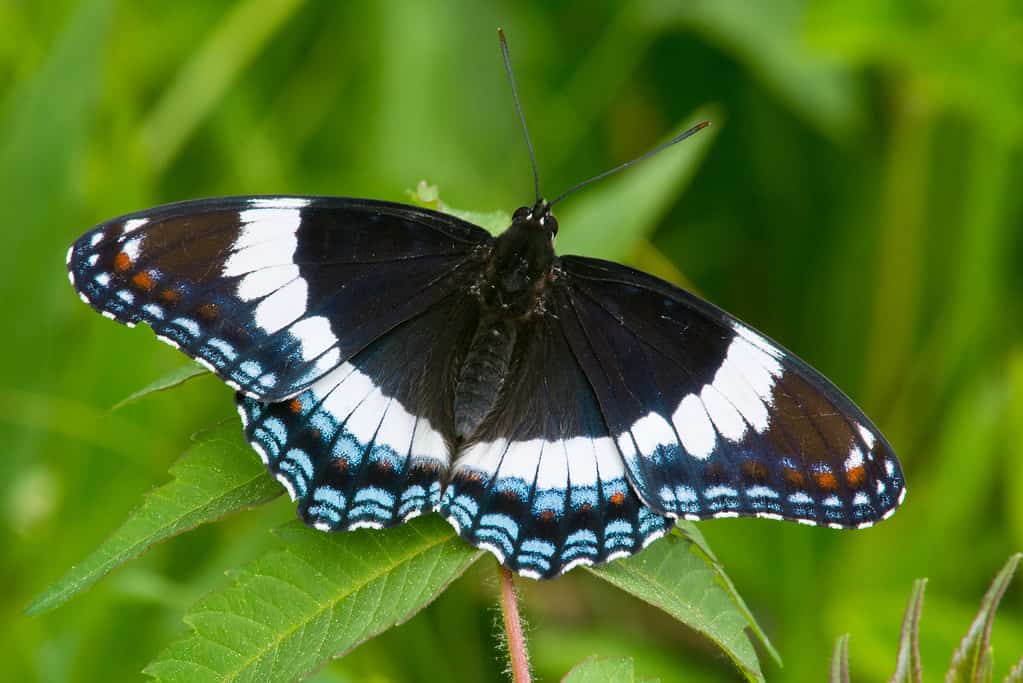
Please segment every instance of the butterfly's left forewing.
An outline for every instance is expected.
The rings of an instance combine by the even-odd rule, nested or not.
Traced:
[[[562,300],[558,313],[574,353],[584,369],[627,466],[629,477],[643,501],[660,513],[690,519],[743,515],[793,520],[842,528],[867,526],[890,515],[905,495],[902,473],[891,447],[865,415],[828,380],[791,354],[727,314],[692,295],[644,273],[613,263],[572,256],[561,258]]]
[[[101,224],[75,241],[68,253],[68,273],[81,298],[106,316],[130,325],[145,322],[162,338],[199,361],[236,388],[263,401],[281,401],[301,392],[392,328],[427,309],[460,287],[476,262],[473,257],[492,240],[486,231],[447,215],[403,205],[358,199],[299,197],[238,197],[185,202],[132,214]]]

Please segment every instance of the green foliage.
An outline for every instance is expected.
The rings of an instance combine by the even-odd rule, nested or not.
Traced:
[[[373,542],[374,533],[328,535],[288,527],[278,532],[287,546],[253,563],[236,577],[235,584],[202,600],[185,618],[196,634],[172,646],[145,670],[162,680],[193,680],[217,671],[211,679],[288,680],[303,676],[369,638],[415,615],[482,554],[465,546],[446,525],[437,529],[434,522],[415,522],[416,535],[394,533]],[[171,469],[173,481],[153,491],[113,536],[28,605],[28,614],[50,611],[156,543],[240,509],[264,503],[280,495],[280,487],[268,477],[233,423],[208,434]],[[752,631],[775,660],[781,660],[694,524],[682,522],[676,532],[638,556],[589,570],[601,579],[661,609],[717,644],[749,680],[764,680],[747,628]],[[203,372],[190,365],[174,370],[124,400],[123,404],[177,385]],[[365,610],[366,594],[387,605],[366,624],[351,615]],[[299,562],[332,553],[337,557],[318,571],[300,571]],[[420,186],[417,200],[439,202],[435,190]],[[341,577],[325,595],[324,574]],[[308,631],[320,639],[316,648],[309,648]],[[285,590],[273,590],[275,579],[286,583]],[[393,597],[412,595],[404,604]]]
[[[1015,554],[1009,560],[996,577],[983,599],[978,613],[955,653],[945,683],[977,683],[991,680],[993,673],[993,651],[991,645],[991,633],[994,622],[995,613],[1022,558],[1023,554]]]
[[[562,679],[562,683],[635,683],[633,660],[623,658],[607,658],[591,657],[575,667]]]
[[[829,681],[832,683],[849,683],[850,679],[849,674],[848,647],[849,634],[842,634],[838,639],[833,653]]]
[[[674,187],[635,186],[646,164],[582,191],[559,206],[560,250],[614,258],[692,286],[817,365],[862,406],[892,441],[905,466],[910,496],[895,518],[867,531],[842,533],[758,520],[716,520],[699,526],[786,660],[784,669],[763,658],[769,681],[817,681],[836,634],[850,632],[857,681],[887,681],[899,656],[898,624],[913,577],[930,576],[920,666],[934,672],[947,668],[993,566],[1023,544],[1023,284],[1021,262],[1021,9],[1018,1],[788,0],[756,5],[740,0],[476,4],[453,2],[327,3],[237,0],[123,3],[104,0],[0,3],[0,193],[5,229],[0,261],[0,417],[5,435],[0,497],[0,569],[8,589],[0,595],[0,656],[10,680],[128,681],[180,632],[180,616],[203,594],[224,589],[223,572],[265,556],[272,529],[294,514],[284,499],[168,539],[57,611],[27,619],[24,605],[123,523],[143,492],[161,483],[193,434],[232,416],[229,390],[208,376],[109,412],[130,391],[182,365],[180,356],[142,332],[113,326],[79,303],[67,286],[62,257],[70,240],[101,219],[164,202],[215,194],[318,193],[406,200],[401,190],[429,177],[456,206],[511,209],[532,199],[532,178],[494,37],[498,24],[506,29],[545,191],[551,194],[645,151],[709,102],[714,127],[649,164],[704,150],[693,177]],[[736,678],[735,664],[662,612],[583,572],[572,572],[547,593],[525,590],[536,671],[552,681],[594,653],[633,658],[637,673],[688,683]],[[418,615],[323,668],[315,681],[475,682],[501,679],[488,613],[493,599],[482,562]],[[1021,594],[1010,587],[993,633],[994,679],[1023,678]],[[647,190],[643,220],[614,223]]]
[[[563,253],[581,253],[600,258],[614,258],[629,251],[636,242],[649,236],[672,202],[688,183],[720,130],[721,116],[716,108],[706,107],[684,117],[664,138],[669,138],[702,121],[711,120],[719,125],[705,129],[668,152],[664,152],[643,162],[630,172],[611,177],[600,186],[581,195],[578,200],[559,208],[558,249]]]
[[[432,517],[386,532],[323,534],[292,523],[277,532],[286,545],[237,572],[232,585],[202,599],[185,617],[195,634],[169,647],[146,671],[163,680],[191,680],[217,672],[211,679],[288,680],[307,674],[365,640],[411,617],[439,594],[482,554],[459,540],[449,526]],[[28,612],[35,615],[53,609],[157,542],[237,510],[269,501],[280,494],[280,487],[268,477],[233,424],[208,435],[172,468],[173,481],[155,490],[110,539],[30,604]],[[751,628],[775,659],[775,651],[694,526],[685,523],[686,530],[673,534],[638,556],[590,571],[605,581],[657,607],[714,641],[750,680],[763,680],[756,654],[745,629]]]
[[[204,374],[208,371],[197,363],[188,363],[156,380],[139,390],[132,393],[112,406],[110,410],[117,410],[151,394],[176,387],[193,378]]]
[[[384,532],[362,530],[344,534],[323,534],[294,522],[276,530],[286,546],[259,559],[232,575],[233,584],[204,598],[184,617],[194,633],[168,647],[145,671],[160,681],[288,681],[306,676],[332,657],[340,656],[375,635],[410,618],[430,602],[479,557],[481,552],[462,543],[450,526],[435,516],[429,516]]]
[[[237,510],[262,504],[281,495],[281,487],[266,474],[265,470],[241,436],[238,426],[233,424],[205,436],[201,442],[192,448],[170,470],[173,480],[150,493],[122,526],[82,562],[71,569],[56,583],[35,599],[27,608],[27,614],[38,614],[58,607],[77,593],[86,589],[115,568],[140,555],[154,544],[198,526],[218,519]]]
[[[993,679],[993,648],[991,644],[991,635],[996,611],[1021,560],[1023,553],[1017,553],[1011,557],[997,575],[984,596],[978,612],[954,654],[948,671],[944,679],[946,683],[990,683]],[[899,652],[895,672],[891,679],[891,683],[921,683],[922,677],[919,649],[920,622],[926,579],[914,581],[912,593],[904,617],[899,642]],[[830,680],[834,683],[849,683],[848,644],[849,635],[845,634],[838,639],[833,657]],[[1023,669],[1023,660],[1008,673],[1006,683],[1019,680]]]
[[[922,677],[922,667],[920,662],[919,641],[919,629],[926,579],[920,579],[914,582],[911,595],[903,621],[899,642],[896,670],[892,678],[892,683],[921,683]],[[848,656],[846,643],[846,660]]]
[[[682,523],[678,531],[633,557],[590,570],[602,579],[663,610],[675,618],[708,637],[726,653],[749,680],[763,680],[757,656],[746,630],[751,628],[763,645],[780,664],[780,659],[720,566],[714,559],[699,534],[690,523]]]

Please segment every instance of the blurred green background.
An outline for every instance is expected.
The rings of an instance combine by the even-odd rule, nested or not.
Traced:
[[[703,105],[712,105],[715,135],[690,181],[640,220],[623,220],[614,257],[684,283],[782,342],[826,373],[864,407],[902,455],[910,496],[894,519],[868,531],[845,533],[753,520],[719,520],[700,527],[786,660],[783,670],[764,660],[769,680],[823,680],[835,637],[849,631],[854,680],[881,681],[893,672],[899,624],[913,577],[930,576],[923,616],[923,665],[933,678],[943,672],[990,579],[1012,551],[1023,548],[1023,229],[1023,10],[1017,0],[724,1],[461,3],[228,0],[165,3],[0,1],[0,192],[5,242],[0,251],[0,420],[4,436],[0,498],[0,678],[22,681],[105,681],[130,679],[185,627],[179,619],[189,604],[274,543],[266,530],[294,516],[284,500],[166,542],[57,611],[35,619],[21,614],[26,602],[97,545],[165,474],[196,432],[233,418],[229,389],[206,377],[111,414],[111,404],[183,362],[149,334],[110,324],[81,305],[67,284],[63,256],[72,238],[102,219],[159,203],[210,195],[265,193],[339,194],[400,200],[423,177],[439,185],[445,202],[464,209],[510,209],[532,200],[529,167],[498,51],[495,27],[506,28],[545,187],[549,194],[646,150]],[[728,660],[671,620],[577,571],[553,584],[524,583],[534,663],[542,680],[554,680],[590,653],[634,656],[640,673],[671,681],[734,680]],[[319,681],[497,681],[493,565],[487,559],[420,615],[316,674]],[[1009,592],[995,628],[996,680],[1023,652],[1023,589]],[[575,249],[588,254],[586,228],[566,219],[585,194],[565,202],[561,222]]]

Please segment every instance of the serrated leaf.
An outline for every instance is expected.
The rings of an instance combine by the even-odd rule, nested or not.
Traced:
[[[990,636],[996,610],[1021,560],[1023,553],[1017,553],[1011,557],[995,578],[984,597],[979,611],[953,657],[950,669],[945,679],[946,683],[978,683],[979,681],[990,680],[991,670]]]
[[[237,425],[230,425],[213,432],[200,443],[192,447],[170,470],[173,480],[149,493],[127,521],[82,562],[71,569],[58,581],[33,600],[25,611],[32,615],[52,610],[97,581],[118,566],[138,556],[156,543],[240,509],[265,503],[281,494],[282,488],[271,479],[243,439]]]
[[[896,670],[891,679],[891,683],[921,683],[922,677],[922,670],[919,647],[919,627],[925,589],[927,580],[921,579],[914,582],[910,599],[905,614],[900,636]]]
[[[566,676],[562,679],[562,683],[631,683],[635,680],[633,662],[630,658],[605,658],[593,656],[572,668]]]
[[[746,628],[760,630],[737,595],[719,563],[701,547],[702,539],[696,540],[684,534],[682,526],[676,532],[652,545],[636,556],[588,570],[600,578],[660,609],[709,638],[725,652],[749,681],[764,681],[753,644]]]
[[[166,390],[180,385],[192,378],[207,374],[207,370],[197,363],[190,362],[168,373],[126,397],[111,407],[110,411],[115,411],[144,397],[157,392]]]
[[[580,254],[592,257],[614,259],[631,252],[636,242],[649,236],[662,216],[673,204],[699,166],[721,127],[723,117],[718,107],[708,106],[700,109],[677,124],[676,129],[666,139],[704,120],[711,120],[713,125],[681,143],[629,169],[575,195],[563,205],[559,204],[558,252],[564,254]]]
[[[483,554],[460,540],[451,527],[434,514],[388,530],[362,530],[333,535],[306,528],[297,521],[281,527],[276,532],[286,544],[235,573],[232,584],[203,598],[185,617],[193,633],[169,646],[144,671],[160,681],[289,681],[301,678],[372,637],[407,620],[437,597],[447,586]]]
[[[849,634],[844,634],[837,639],[835,648],[832,659],[829,679],[830,683],[850,683],[849,672],[848,649]]]
[[[725,589],[732,598],[739,610],[746,619],[749,627],[759,640],[761,644],[780,668],[783,664],[780,654],[771,642],[740,594],[731,579],[726,573],[695,523],[684,521],[676,523],[676,530],[694,543],[719,570],[719,578]]]

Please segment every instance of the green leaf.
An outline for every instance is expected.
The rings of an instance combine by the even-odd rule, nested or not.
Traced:
[[[207,370],[197,363],[188,363],[168,373],[121,400],[110,408],[111,412],[117,410],[150,394],[178,386],[190,379],[206,374]]]
[[[340,534],[328,534],[307,528],[297,521],[277,529],[285,547],[256,560],[234,575],[234,583],[203,598],[185,617],[193,633],[169,646],[144,672],[162,681],[290,681],[302,677],[385,630],[407,620],[433,600],[483,553],[461,541],[450,526],[434,514],[386,531],[362,530]]]
[[[900,637],[896,672],[892,675],[891,683],[922,683],[922,670],[919,646],[919,627],[925,589],[927,579],[918,579],[914,584],[903,622]]]
[[[763,634],[719,564],[707,550],[705,542],[689,525],[681,524],[676,532],[652,545],[636,556],[589,570],[600,578],[664,611],[709,638],[725,652],[749,681],[764,681],[753,643],[745,630],[750,627],[759,635]],[[766,647],[771,648],[770,644],[763,638]]]
[[[832,683],[850,683],[849,673],[848,650],[849,633],[847,633],[838,638],[833,655],[829,681]]]
[[[991,665],[990,636],[996,610],[1021,560],[1023,553],[1017,553],[1012,556],[995,578],[983,599],[978,613],[953,657],[950,669],[946,677],[946,683],[976,683],[991,679]]]
[[[780,668],[783,664],[780,654],[770,641],[753,614],[737,590],[731,579],[724,571],[722,566],[710,548],[702,533],[694,523],[682,521],[676,524],[677,531],[685,536],[696,545],[719,570],[719,579],[739,610],[745,618],[750,629],[757,637],[762,645]]]
[[[472,211],[456,209],[446,205],[441,200],[438,186],[429,184],[426,180],[421,180],[415,190],[406,190],[406,194],[410,197],[414,204],[435,210],[444,212],[481,227],[493,234],[498,234],[506,229],[511,223],[511,216],[508,212],[501,210],[486,212]]]
[[[713,125],[681,143],[636,166],[599,183],[597,187],[581,192],[559,210],[558,251],[563,254],[575,253],[598,258],[616,259],[632,251],[636,242],[649,236],[659,220],[673,204],[697,169],[721,127],[723,117],[718,108],[708,105],[679,122],[667,139],[705,120],[711,121]]]
[[[32,601],[26,610],[29,615],[39,614],[53,609],[96,582],[116,567],[138,556],[154,544],[205,523],[213,521],[242,508],[260,505],[280,495],[282,488],[269,477],[241,436],[237,425],[232,424],[214,432],[188,451],[170,470],[173,480],[151,492],[121,527],[82,562],[71,569],[57,582]]]
[[[631,683],[635,680],[634,673],[633,660],[626,658],[604,658],[593,656],[576,666],[562,679],[562,683]]]

